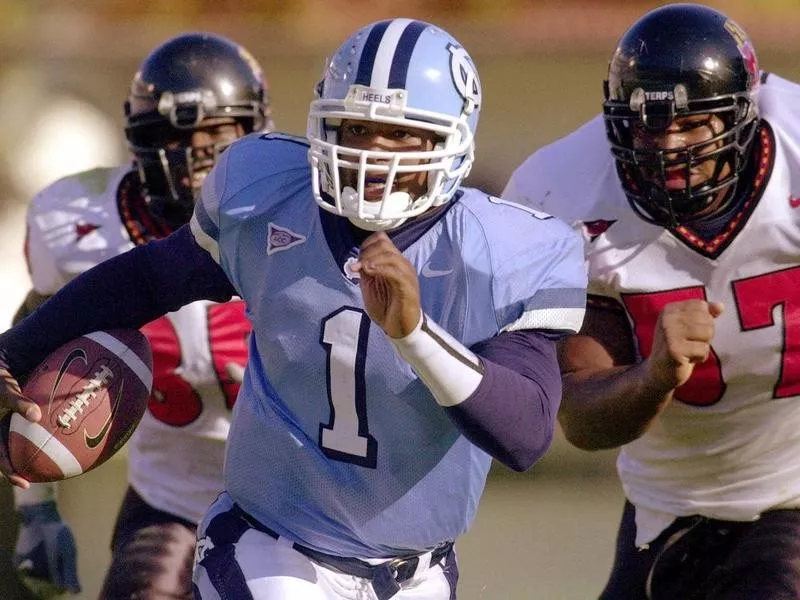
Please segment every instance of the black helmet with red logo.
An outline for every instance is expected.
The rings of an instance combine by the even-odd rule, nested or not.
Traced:
[[[632,207],[646,221],[665,226],[673,226],[724,211],[733,199],[737,181],[746,165],[759,119],[757,96],[760,76],[756,56],[749,38],[739,25],[716,10],[696,4],[672,4],[653,10],[635,22],[621,38],[609,64],[608,77],[604,84],[604,116],[608,138],[623,188]],[[676,148],[634,147],[634,131],[654,134],[664,132],[678,118],[693,115],[717,115],[725,127],[701,143]],[[692,186],[690,174],[693,167],[709,160],[716,160],[713,176]],[[679,188],[667,185],[668,172],[684,172],[682,179],[686,184]]]
[[[145,58],[133,79],[125,105],[126,135],[148,199],[149,210],[173,227],[187,221],[193,208],[195,196],[205,174],[230,142],[203,149],[193,148],[191,142],[192,132],[210,122],[224,121],[240,123],[243,134],[272,128],[267,85],[260,66],[244,47],[224,37],[208,33],[186,33],[170,39],[156,48]]]

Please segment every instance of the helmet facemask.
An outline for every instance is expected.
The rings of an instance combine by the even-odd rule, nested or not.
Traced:
[[[153,118],[130,119],[126,133],[148,204],[151,213],[174,229],[191,217],[196,196],[201,189],[204,178],[218,160],[221,153],[236,139],[253,130],[253,118],[243,118],[235,120],[227,118],[188,123],[171,119]],[[196,131],[207,129],[212,143],[200,145],[192,140]]]
[[[325,210],[348,218],[359,228],[371,231],[392,229],[406,221],[450,200],[460,182],[469,173],[474,155],[473,133],[468,121],[469,112],[465,111],[457,116],[407,107],[407,91],[402,89],[376,89],[353,84],[344,99],[319,98],[311,103],[308,125],[308,135],[311,145],[309,156],[312,169],[313,194],[318,204]],[[439,141],[431,151],[390,151],[364,150],[344,146],[339,143],[339,127],[344,120],[361,120],[424,130],[433,133]],[[427,174],[427,192],[416,197],[397,189],[397,178],[404,173],[421,173]],[[366,200],[365,193],[367,182],[384,179],[384,194],[379,200]],[[342,172],[355,172],[356,187],[343,184]]]
[[[621,37],[609,63],[608,77],[604,83],[604,117],[607,135],[623,189],[632,208],[645,221],[665,228],[723,215],[737,199],[737,184],[749,162],[759,121],[758,98],[760,75],[756,56],[750,40],[742,28],[719,11],[701,5],[680,3],[666,5],[650,11],[634,23]],[[690,131],[697,126],[709,128],[706,133]]]
[[[168,40],[153,50],[144,60],[132,80],[129,94],[124,105],[128,145],[141,181],[149,212],[171,230],[189,221],[203,180],[221,154],[233,141],[250,132],[272,128],[267,85],[260,66],[244,48],[221,36],[203,32],[182,34]]]
[[[681,101],[680,93],[675,93],[676,100],[637,102],[634,97],[628,105],[607,101],[604,108],[607,134],[623,188],[634,211],[644,220],[657,225],[672,227],[724,212],[734,199],[740,174],[746,165],[757,122],[751,98],[744,95],[685,103],[683,107],[675,108]],[[676,119],[704,115],[708,120],[694,121],[694,127],[712,127],[711,122],[715,116],[723,123],[721,131],[712,130],[710,137],[699,142],[680,146],[661,147],[653,143],[637,148],[634,139],[636,127],[649,135],[665,135]],[[691,177],[694,169],[709,161],[714,161],[713,174],[692,186]],[[667,183],[679,179],[686,183],[681,189]]]

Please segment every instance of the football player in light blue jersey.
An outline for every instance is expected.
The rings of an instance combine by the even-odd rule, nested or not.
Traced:
[[[319,599],[454,599],[458,573],[452,542],[471,525],[493,457],[514,470],[527,470],[550,445],[562,390],[554,342],[581,327],[586,280],[581,239],[564,222],[459,185],[471,168],[482,91],[472,59],[455,39],[434,25],[409,19],[394,19],[365,26],[344,43],[329,62],[310,108],[307,140],[274,134],[248,136],[229,146],[207,178],[189,226],[87,271],[0,339],[1,404],[35,421],[41,415],[17,390],[15,377],[24,377],[50,350],[85,331],[141,324],[198,297],[221,301],[235,294],[244,299],[253,328],[247,364],[228,440],[224,492],[210,508],[199,528],[194,577],[196,598]],[[0,454],[2,470],[13,484],[27,486]]]

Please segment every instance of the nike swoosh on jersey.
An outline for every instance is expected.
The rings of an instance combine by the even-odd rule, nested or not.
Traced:
[[[120,407],[124,385],[124,378],[121,383],[113,404],[111,412],[100,430],[96,435],[92,436],[84,428],[84,437],[87,446],[92,449],[98,446],[106,436],[113,420]]]
[[[432,278],[444,276],[448,275],[452,273],[454,269],[453,268],[447,269],[435,269],[431,268],[429,263],[426,263],[423,267],[421,274],[427,278]]]

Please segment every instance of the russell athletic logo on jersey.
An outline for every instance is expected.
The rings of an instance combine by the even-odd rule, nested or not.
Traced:
[[[267,254],[271,255],[277,252],[289,249],[306,241],[306,237],[290,230],[270,222],[268,226]]]

